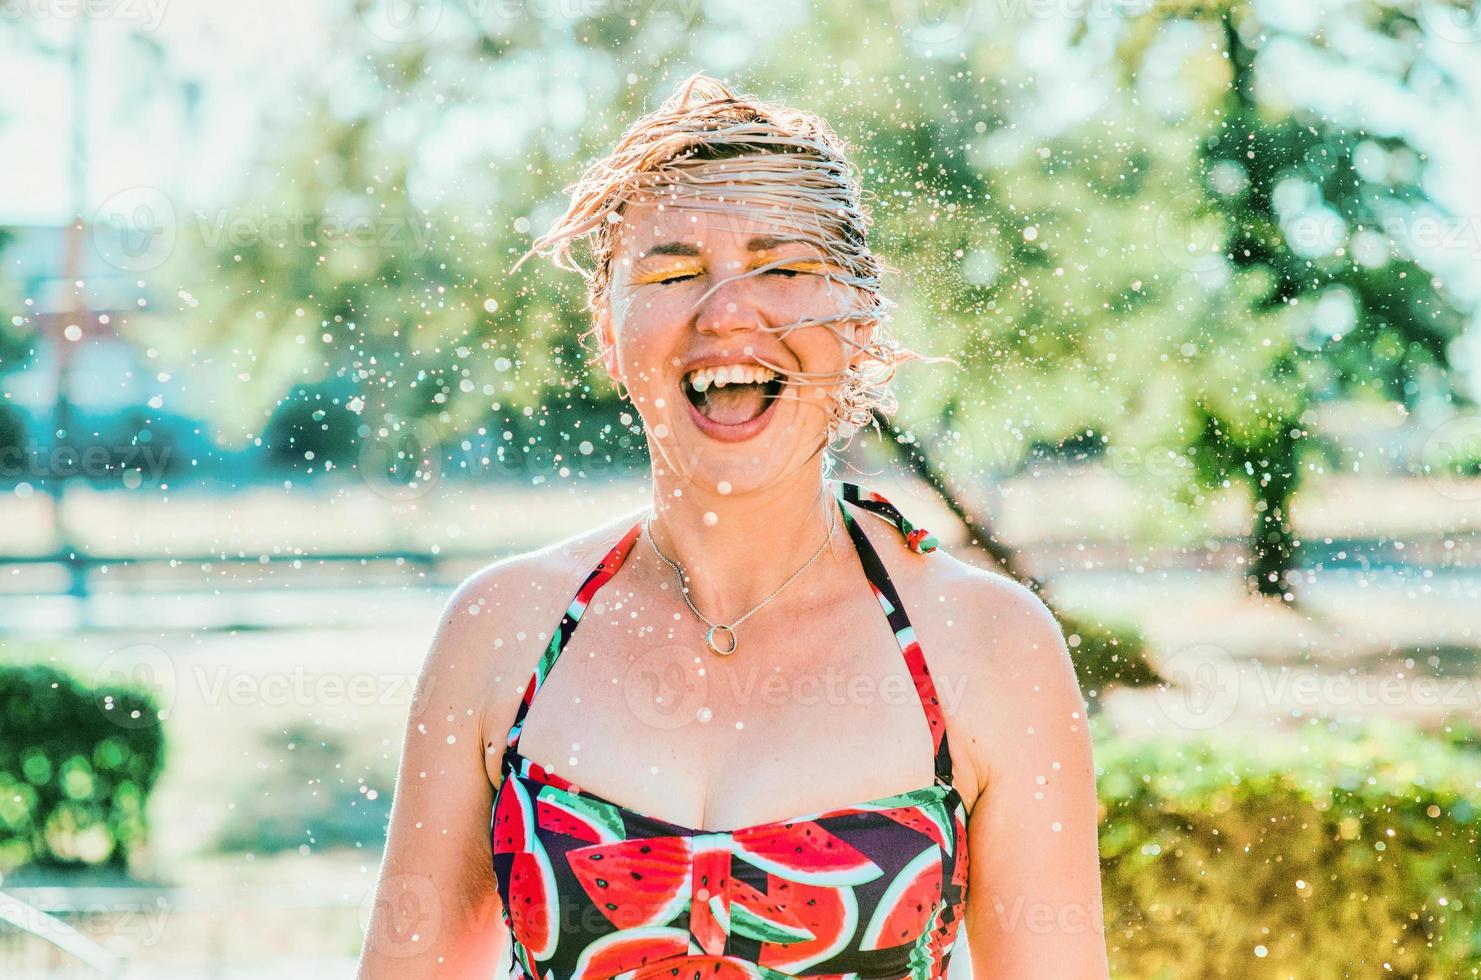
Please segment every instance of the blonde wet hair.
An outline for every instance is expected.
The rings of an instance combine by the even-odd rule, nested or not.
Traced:
[[[890,384],[900,364],[910,360],[952,360],[926,357],[902,346],[890,333],[889,312],[894,305],[881,290],[884,264],[867,246],[871,221],[857,171],[848,160],[844,143],[821,116],[736,92],[719,80],[698,72],[682,82],[661,106],[632,123],[609,154],[591,164],[577,181],[565,188],[570,206],[515,264],[515,269],[534,253],[548,256],[556,267],[579,273],[587,283],[588,307],[595,313],[611,301],[612,269],[626,204],[641,200],[781,225],[787,238],[811,244],[826,256],[828,280],[850,286],[862,302],[834,314],[767,329],[783,333],[806,325],[828,325],[836,336],[857,348],[846,371],[832,374],[796,372],[771,364],[793,384],[842,384],[835,404],[829,406],[828,442],[873,424],[875,410],[890,415],[899,407]],[[868,343],[853,341],[831,325],[842,320],[873,325]],[[796,256],[765,264],[742,275],[751,275],[797,261]],[[584,242],[590,256],[589,267],[577,260],[576,245]],[[598,333],[595,324],[580,340]]]

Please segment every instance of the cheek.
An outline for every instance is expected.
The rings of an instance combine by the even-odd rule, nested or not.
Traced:
[[[811,277],[806,279],[784,280],[772,295],[772,304],[779,322],[794,322],[810,319],[820,319],[851,311],[865,312],[868,308],[866,298],[858,288],[833,282],[821,277]],[[841,320],[832,322],[841,329]]]
[[[642,383],[665,376],[665,359],[676,356],[676,350],[681,344],[684,325],[683,304],[674,302],[671,297],[653,294],[652,290],[638,290],[618,301],[614,301],[612,308],[614,337],[618,359],[631,382]]]
[[[792,350],[805,370],[813,372],[839,371],[847,364],[853,345],[849,340],[851,332],[849,325],[842,320],[818,324],[809,321],[830,315],[834,309],[820,310],[816,306],[796,311],[787,319],[797,322],[808,320],[807,324],[787,331],[785,341]]]
[[[619,324],[621,329],[634,336],[652,335],[681,326],[695,295],[687,289],[671,287],[644,286],[631,289],[613,309],[620,318],[613,321]]]

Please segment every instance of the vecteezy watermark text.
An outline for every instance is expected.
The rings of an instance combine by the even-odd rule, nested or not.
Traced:
[[[156,31],[162,22],[169,0],[0,0],[0,19],[37,22],[87,19],[97,21],[114,21],[138,24],[144,32]]]
[[[171,454],[170,447],[134,444],[113,446],[95,445],[76,447],[65,445],[46,448],[32,440],[25,445],[0,446],[0,479],[31,477],[39,479],[77,477],[100,478],[118,477],[129,472],[136,472],[152,485],[157,485],[163,476]]]
[[[314,672],[297,665],[288,671],[262,674],[241,673],[224,664],[210,670],[198,665],[192,668],[197,687],[207,704],[217,704],[282,706],[286,705],[307,706],[345,705],[356,706],[410,704],[416,679],[411,674]]]

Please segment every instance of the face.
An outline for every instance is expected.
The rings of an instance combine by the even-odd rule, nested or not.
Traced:
[[[609,302],[598,314],[597,326],[608,374],[624,384],[645,425],[653,457],[683,481],[723,492],[744,493],[772,484],[811,462],[826,445],[831,417],[839,399],[845,370],[869,338],[870,324],[855,319],[793,325],[865,306],[859,289],[826,277],[845,273],[812,244],[783,239],[796,231],[783,225],[760,223],[745,215],[635,202],[626,206],[613,261]],[[776,374],[741,374],[762,384],[728,380],[692,373],[696,361],[712,358],[771,368]]]

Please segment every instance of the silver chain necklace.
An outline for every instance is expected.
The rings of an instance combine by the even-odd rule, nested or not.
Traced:
[[[712,622],[699,611],[690,597],[690,591],[685,584],[685,573],[680,565],[663,554],[659,549],[649,526],[654,513],[651,509],[643,522],[653,549],[658,557],[675,570],[683,597],[690,608],[699,619],[709,626],[706,636],[706,643],[713,652],[722,656],[729,656],[736,651],[739,643],[734,629],[777,595],[797,578],[818,557],[831,541],[836,526],[837,506],[830,506],[828,533],[822,543],[809,559],[780,586],[750,610],[729,625]],[[717,631],[724,631],[729,638],[728,646],[722,649],[716,642]]]

